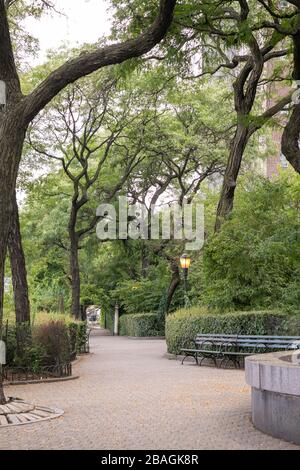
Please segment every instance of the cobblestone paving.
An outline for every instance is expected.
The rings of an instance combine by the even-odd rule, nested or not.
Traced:
[[[66,415],[53,421],[38,423],[21,427],[0,430],[0,449],[174,449],[296,449],[300,448],[265,435],[254,429],[250,420],[250,390],[245,384],[243,371],[214,369],[187,364],[182,367],[178,361],[172,361],[163,357],[166,349],[165,342],[160,340],[147,341],[96,335],[91,338],[92,354],[80,360],[73,371],[81,376],[77,380],[61,383],[30,385],[6,388],[6,394],[41,404],[64,409]]]

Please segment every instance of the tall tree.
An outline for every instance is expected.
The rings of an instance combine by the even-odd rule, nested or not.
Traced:
[[[108,65],[121,63],[131,58],[138,57],[146,53],[164,38],[172,21],[176,0],[161,0],[159,13],[151,26],[137,38],[104,47],[87,52],[67,62],[54,71],[27,96],[22,94],[19,76],[14,55],[10,28],[8,20],[8,10],[13,2],[0,0],[0,79],[6,86],[6,103],[0,112],[0,184],[2,188],[0,203],[0,325],[2,325],[4,285],[4,267],[12,216],[12,203],[15,189],[18,170],[22,154],[22,150],[26,132],[28,125],[43,108],[63,89],[80,78]],[[0,404],[6,402],[0,378]]]
[[[34,151],[61,164],[65,178],[71,183],[68,229],[69,238],[63,245],[70,255],[70,275],[72,290],[72,305],[71,310],[74,317],[79,319],[81,314],[80,303],[80,279],[79,250],[84,239],[93,232],[100,218],[96,214],[96,205],[112,203],[125,184],[131,173],[143,158],[144,141],[147,124],[155,117],[149,108],[138,110],[135,101],[136,93],[116,90],[117,81],[115,72],[111,70],[108,74],[95,75],[95,80],[84,81],[72,86],[54,102],[33,126],[29,133],[29,142]],[[108,177],[109,172],[112,180],[114,166],[118,168],[116,180],[109,184]],[[89,206],[94,202],[94,207]]]
[[[220,228],[222,223],[232,210],[238,178],[246,149],[252,136],[268,122],[282,111],[291,102],[291,92],[284,97],[268,99],[268,85],[285,79],[287,84],[290,77],[288,68],[284,73],[284,65],[280,68],[280,60],[290,54],[290,45],[284,32],[287,20],[292,24],[295,20],[295,12],[289,8],[276,7],[277,1],[237,0],[222,2],[218,0],[210,0],[206,2],[191,0],[178,8],[170,38],[160,49],[145,57],[150,61],[171,64],[170,73],[178,73],[178,66],[183,79],[202,80],[209,76],[215,76],[216,83],[221,79],[227,78],[229,83],[233,85],[233,94],[232,107],[235,113],[236,128],[228,149],[228,160],[217,211],[216,230]],[[118,10],[116,32],[120,22],[126,30],[126,10],[123,3],[118,7],[118,0],[114,1]],[[143,2],[145,11],[149,10],[148,2]],[[136,25],[142,24],[142,19],[136,18]],[[130,3],[133,7],[137,1],[131,0]],[[294,6],[297,1],[290,1]],[[274,13],[274,21],[270,21]]]
[[[250,139],[262,126],[286,107],[291,100],[291,93],[272,102],[266,107],[259,105],[262,98],[260,89],[278,78],[274,72],[275,68],[271,61],[286,56],[289,52],[283,36],[272,31],[265,31],[264,26],[269,14],[262,6],[250,0],[240,0],[224,4],[212,1],[209,8],[204,5],[198,9],[198,14],[187,23],[202,38],[206,38],[207,42],[203,50],[214,50],[214,57],[212,61],[216,63],[215,67],[207,66],[208,60],[204,59],[202,65],[203,69],[198,77],[209,74],[216,74],[223,70],[233,71],[233,98],[236,117],[236,131],[230,143],[228,160],[217,211],[216,230],[220,229],[222,223],[232,211],[236,186],[245,150]],[[259,107],[264,109],[258,113]]]
[[[140,203],[144,208],[148,216],[148,239],[141,245],[142,261],[147,268],[147,258],[159,257],[166,261],[169,267],[170,275],[169,287],[163,296],[163,313],[168,313],[175,293],[181,281],[179,266],[179,259],[180,251],[184,249],[184,243],[174,239],[174,234],[171,230],[171,240],[151,240],[151,215],[163,211],[164,207],[175,203],[182,208],[184,203],[191,204],[198,198],[204,182],[219,178],[223,175],[226,159],[226,148],[231,135],[231,131],[222,129],[222,125],[217,119],[212,122],[210,111],[212,104],[218,103],[216,93],[222,95],[213,89],[207,88],[205,94],[203,88],[184,86],[177,86],[176,92],[167,90],[161,95],[158,107],[161,111],[151,125],[152,129],[148,131],[152,136],[147,145],[147,156],[143,164],[132,174],[128,194],[131,201]],[[226,114],[226,106],[219,105],[219,112]]]
[[[16,324],[19,325],[30,322],[30,305],[25,258],[22,241],[19,217],[19,212],[16,194],[14,191],[13,202],[13,214],[8,243],[10,262],[14,295],[15,308]]]

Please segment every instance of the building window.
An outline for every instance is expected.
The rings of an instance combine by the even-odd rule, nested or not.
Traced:
[[[288,162],[286,158],[283,154],[282,152],[280,155],[280,163],[282,168],[284,169],[288,168]]]

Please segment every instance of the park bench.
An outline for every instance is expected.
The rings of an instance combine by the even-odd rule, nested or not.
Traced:
[[[186,358],[190,357],[194,358],[197,364],[201,365],[204,360],[208,359],[213,361],[216,367],[226,365],[230,362],[234,364],[236,368],[241,366],[244,361],[245,357],[256,354],[260,354],[270,352],[300,349],[300,337],[296,336],[263,336],[212,334],[198,334],[194,340],[188,340],[182,347],[181,352],[184,356],[182,360],[182,365]]]

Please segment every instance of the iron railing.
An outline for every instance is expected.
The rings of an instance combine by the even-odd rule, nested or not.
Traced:
[[[72,376],[72,363],[65,363],[49,366],[45,366],[40,368],[36,371],[26,367],[16,367],[4,366],[2,369],[2,373],[3,381],[12,382],[24,382],[42,380],[58,378],[64,378]]]

